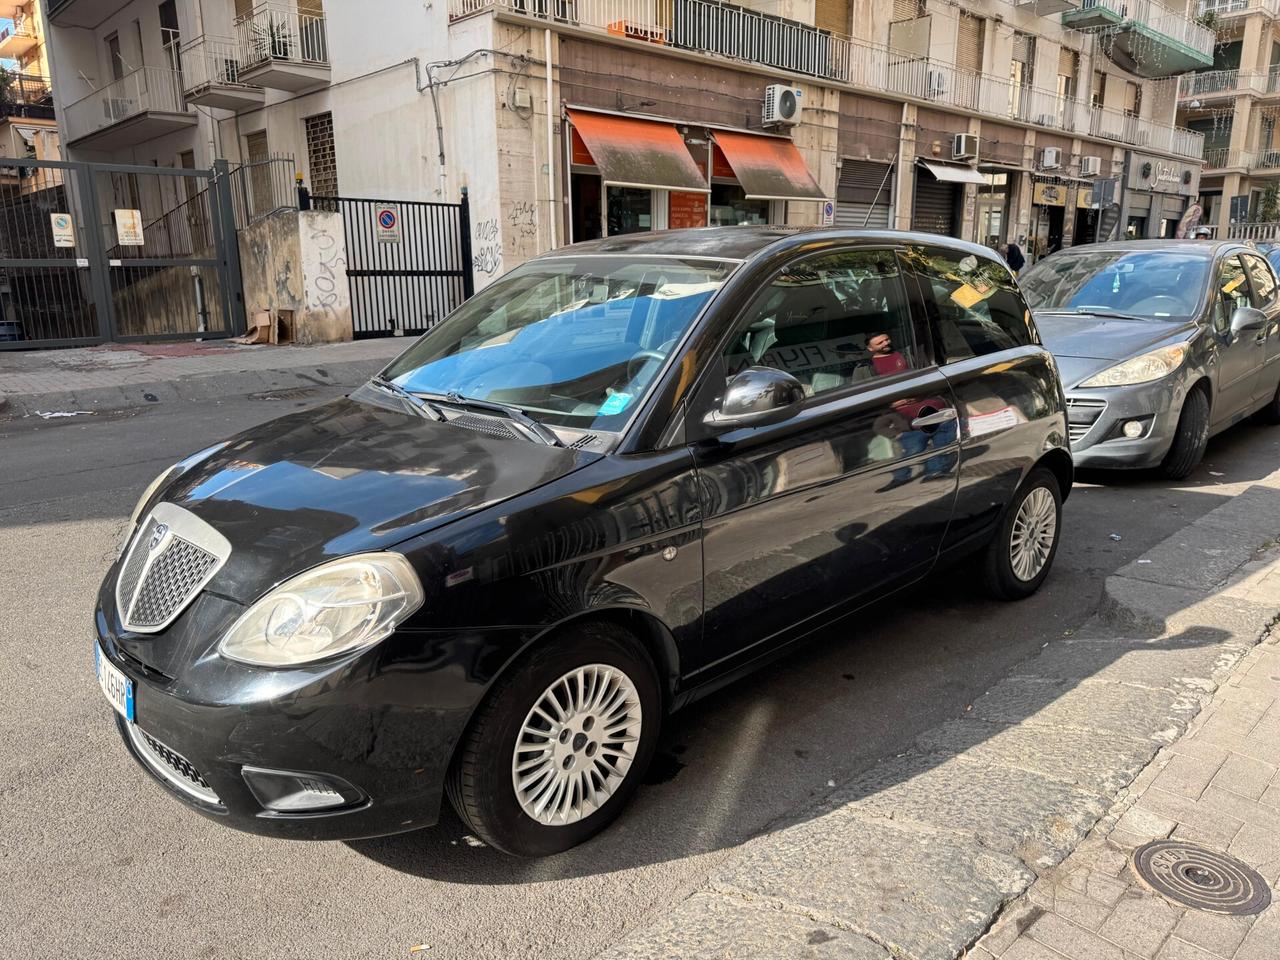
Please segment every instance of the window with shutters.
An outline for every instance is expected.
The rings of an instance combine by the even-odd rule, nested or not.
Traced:
[[[927,15],[926,0],[894,0],[893,17],[894,22],[916,19]]]
[[[957,34],[957,44],[955,62],[958,69],[981,73],[985,30],[985,19],[961,11],[959,15]]]
[[[253,9],[255,0],[235,0],[234,12],[236,20],[249,16]]]
[[[1140,116],[1142,104],[1142,90],[1139,84],[1129,81],[1126,84],[1125,112],[1128,116],[1135,117]]]
[[[1095,70],[1093,74],[1093,83],[1091,95],[1091,105],[1096,108],[1105,106],[1107,83],[1107,74],[1100,70]]]
[[[250,184],[252,196],[252,212],[255,216],[264,214],[272,210],[272,184],[268,162],[270,155],[266,131],[259,131],[245,136],[245,154],[247,162],[250,166]]]
[[[332,113],[326,113],[306,118],[304,122],[309,172],[312,193],[319,196],[334,197],[338,196],[338,183],[334,142]]]
[[[819,29],[843,36],[849,35],[850,31],[851,15],[850,0],[817,0],[815,8],[815,26]]]
[[[1079,66],[1079,52],[1064,46],[1059,51],[1057,91],[1060,97],[1074,99],[1077,93]]]

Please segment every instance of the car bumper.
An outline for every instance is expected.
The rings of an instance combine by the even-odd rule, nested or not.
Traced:
[[[461,711],[432,711],[405,697],[402,677],[395,692],[374,671],[353,669],[359,662],[337,662],[329,675],[308,674],[298,680],[244,685],[240,694],[220,694],[217,702],[193,702],[189,685],[162,676],[125,652],[111,632],[102,610],[97,611],[97,642],[101,655],[133,682],[136,724],[112,714],[127,751],[171,796],[204,816],[243,831],[291,839],[334,840],[378,836],[430,826],[437,819],[452,748],[466,720]],[[269,809],[246,779],[245,768],[296,774],[326,783],[342,795],[341,805],[313,811],[280,812]]]
[[[1185,394],[1180,384],[1157,383],[1099,390],[1066,390],[1072,439],[1071,450],[1076,469],[1140,469],[1158,466],[1167,454],[1175,436]],[[1136,439],[1125,438],[1121,432],[1124,424],[1135,420],[1143,424],[1144,433]],[[1089,423],[1081,422],[1096,412],[1098,416]]]

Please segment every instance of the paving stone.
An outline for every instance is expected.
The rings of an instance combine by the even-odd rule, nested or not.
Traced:
[[[1195,910],[1187,910],[1174,931],[1175,937],[1225,960],[1230,960],[1243,940],[1252,923],[1252,918],[1226,916]]]
[[[1256,920],[1243,941],[1233,960],[1276,960],[1280,955],[1280,910],[1274,902],[1272,906]]]
[[[1156,734],[1182,725],[1201,708],[1198,701],[1172,691],[1115,684],[1032,679],[1011,679],[1002,681],[973,703],[973,716],[995,722],[1061,726],[1117,734],[1134,738],[1156,738]]]
[[[1117,571],[1118,576],[1153,583],[1206,591],[1223,582],[1243,564],[1252,559],[1259,544],[1259,527],[1237,527],[1221,524],[1213,526],[1214,536],[1204,537],[1205,526],[1192,523],[1142,555],[1142,563],[1134,561]]]
[[[1033,940],[1024,937],[1015,942],[1004,954],[1000,956],[999,960],[1064,960],[1063,955]]]
[[[1154,755],[1156,746],[1152,741],[1062,727],[998,724],[976,719],[965,719],[949,722],[922,735],[916,745],[922,751],[956,755],[963,754],[966,758],[1031,770],[1096,793],[1111,795],[1130,783]]]
[[[1152,787],[1142,795],[1135,807],[1146,810],[1190,828],[1207,837],[1217,847],[1224,850],[1241,827],[1241,822],[1207,802],[1199,804],[1182,797]]]
[[[1280,833],[1251,824],[1245,823],[1227,848],[1227,852],[1258,870],[1271,884],[1280,881]]]
[[[1213,779],[1219,770],[1219,765],[1212,762],[1180,755],[1173,755],[1152,783],[1154,787],[1194,800],[1198,798]]]
[[[1136,806],[1126,811],[1119,819],[1116,824],[1117,829],[1145,838],[1142,842],[1168,837],[1178,825],[1176,820],[1161,816],[1147,809]]]
[[[1171,937],[1165,943],[1157,955],[1156,960],[1219,960],[1220,955],[1208,952],[1197,946],[1177,937]]]
[[[1251,758],[1232,754],[1223,764],[1212,781],[1214,786],[1253,800],[1260,800],[1278,772],[1275,765]]]
[[[1204,805],[1247,824],[1275,833],[1280,833],[1280,813],[1266,806],[1211,785],[1203,793],[1201,799]]]
[[[977,945],[1000,957],[1040,915],[1045,910],[1026,898],[1015,903],[1002,913]],[[1042,879],[1032,886],[1028,894],[1044,886]]]
[[[1070,850],[1107,809],[1107,799],[1038,773],[949,756],[928,757],[908,756],[882,763],[828,797],[824,805],[850,806],[861,815],[873,814],[978,836],[986,847],[1019,856],[1024,862],[1052,865]]]
[[[1013,675],[1066,679],[1091,679],[1100,681],[1129,683],[1175,689],[1198,681],[1225,677],[1239,661],[1244,648],[1210,641],[1195,644],[1173,643],[1154,639],[1127,643],[1104,640],[1052,642],[1040,655],[1016,667]]]
[[[1121,947],[1052,913],[1045,913],[1028,930],[1028,937],[1068,958],[1087,958],[1091,960],[1126,960]]]
[[[597,960],[737,960],[741,958],[793,958],[809,960],[888,960],[888,952],[868,939],[842,929],[762,903],[752,903],[736,897],[699,891],[670,912],[661,922],[597,955]]]
[[[1134,890],[1131,895],[1119,901],[1110,917],[1104,922],[1098,932],[1106,939],[1121,946],[1124,950],[1142,957],[1152,958],[1180,920],[1184,911],[1157,897],[1140,893]]]
[[[1280,811],[1280,782],[1274,782],[1269,786],[1260,799],[1260,802]]]
[[[1019,860],[949,834],[897,824],[884,819],[825,816],[789,827],[745,844],[732,867],[713,876],[713,883],[755,897],[783,897],[797,910],[842,920],[898,953],[920,960],[950,960],[962,948],[978,938],[1002,903],[1023,891],[1035,878]]]

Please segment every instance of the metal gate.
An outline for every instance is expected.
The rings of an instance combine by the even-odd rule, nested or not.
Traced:
[[[444,317],[474,293],[470,239],[469,204],[465,190],[459,203],[396,201],[315,196],[308,199],[314,208],[343,214],[354,338],[420,334]]]
[[[834,220],[836,226],[848,228],[889,229],[892,217],[893,165],[867,161],[844,159],[839,174],[837,189],[837,204]]]
[[[221,162],[214,171],[4,158],[0,179],[0,349],[77,346],[113,341],[156,341],[223,337],[243,331],[244,317],[233,212],[226,184],[229,169]]]

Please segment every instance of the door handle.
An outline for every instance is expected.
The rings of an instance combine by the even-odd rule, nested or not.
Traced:
[[[953,408],[944,408],[934,413],[918,417],[911,421],[911,428],[916,429],[924,429],[938,426],[957,419],[957,411]]]

